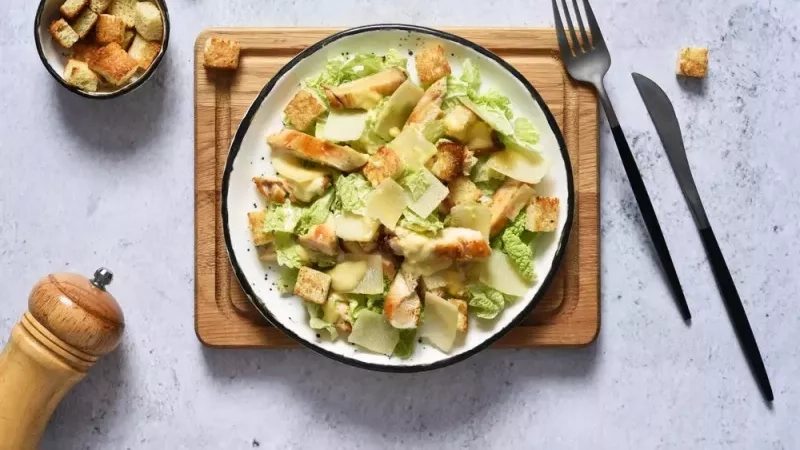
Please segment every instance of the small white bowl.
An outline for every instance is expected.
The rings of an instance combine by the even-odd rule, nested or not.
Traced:
[[[390,372],[415,372],[443,367],[465,359],[486,348],[526,318],[545,294],[563,258],[571,228],[575,200],[572,170],[565,142],[553,116],[536,90],[519,72],[499,57],[477,44],[449,33],[417,26],[392,24],[358,27],[335,34],[306,49],[276,73],[262,90],[245,115],[232,142],[222,181],[221,212],[226,246],[233,268],[244,291],[258,310],[275,326],[302,344],[328,357],[357,367]],[[493,321],[471,320],[468,333],[449,354],[426,344],[418,344],[411,358],[403,359],[372,353],[349,344],[345,338],[333,342],[319,338],[316,331],[309,327],[306,309],[298,297],[281,297],[276,286],[279,277],[277,271],[259,261],[250,236],[247,215],[256,206],[264,208],[265,203],[252,184],[252,177],[260,175],[275,175],[270,160],[270,150],[265,141],[266,136],[282,129],[282,111],[296,91],[301,80],[320,72],[329,58],[346,53],[374,52],[382,54],[392,48],[412,53],[429,41],[438,41],[443,44],[455,73],[460,73],[462,60],[469,57],[480,70],[484,86],[497,89],[509,97],[517,116],[531,118],[540,133],[540,148],[553,163],[550,172],[536,188],[538,195],[559,196],[561,207],[557,232],[549,233],[538,242],[534,263],[538,278],[525,297],[510,305]],[[414,77],[413,60],[409,60],[409,68]]]
[[[41,0],[37,9],[34,26],[34,36],[37,52],[44,66],[53,77],[57,81],[68,90],[81,96],[93,99],[107,99],[117,97],[133,91],[142,85],[149,79],[161,62],[167,50],[170,34],[170,23],[168,10],[163,0],[151,0],[161,11],[164,26],[162,48],[147,71],[134,75],[130,82],[114,89],[100,90],[96,92],[89,92],[67,84],[63,77],[64,69],[69,58],[70,51],[61,47],[52,37],[49,31],[50,24],[61,17],[59,9],[64,0]]]

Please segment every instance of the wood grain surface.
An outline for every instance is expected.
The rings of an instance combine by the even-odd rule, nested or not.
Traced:
[[[220,203],[221,178],[232,136],[251,103],[272,75],[302,49],[339,30],[324,28],[220,28],[203,31],[197,38],[195,48],[195,327],[200,342],[213,347],[242,347],[287,348],[299,345],[264,320],[243,293],[231,269],[221,230]],[[567,76],[558,55],[556,36],[552,29],[505,28],[447,28],[446,30],[476,42],[496,53],[518,69],[537,89],[555,116],[565,138],[572,163],[576,191],[575,214],[572,232],[563,264],[544,299],[522,325],[512,330],[497,343],[495,347],[577,346],[592,343],[599,330],[599,197],[598,174],[598,111],[596,98],[591,90],[573,83]],[[203,68],[203,45],[212,33],[232,37],[241,43],[242,49],[239,69],[234,73],[210,72]]]

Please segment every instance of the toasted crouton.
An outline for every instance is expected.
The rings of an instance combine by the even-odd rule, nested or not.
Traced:
[[[87,63],[73,59],[70,59],[64,69],[64,78],[68,85],[77,87],[82,90],[90,92],[95,92],[98,86],[99,80],[98,76],[90,70]]]
[[[491,220],[490,235],[494,236],[504,228],[508,224],[509,220],[514,220],[521,210],[529,201],[534,194],[533,189],[528,185],[515,180],[509,179],[494,193],[491,203]]]
[[[133,39],[128,52],[131,57],[136,60],[141,69],[146,70],[151,66],[153,62],[160,52],[162,47],[161,43],[148,41],[137,34]]]
[[[376,153],[370,156],[369,160],[363,169],[363,173],[373,186],[376,187],[386,179],[398,177],[403,172],[404,166],[403,162],[394,150],[388,147],[381,147]]]
[[[689,77],[703,78],[707,75],[708,69],[708,48],[686,47],[680,50],[678,63],[677,66],[677,74]]]
[[[64,17],[71,20],[78,16],[78,15],[88,3],[88,0],[66,0],[61,6],[59,10]]]
[[[398,329],[409,329],[416,328],[419,322],[421,313],[421,300],[416,292],[416,288],[418,283],[417,277],[405,272],[399,272],[394,279],[391,285],[384,301],[384,316],[391,325]]]
[[[352,108],[359,109],[370,109],[377,105],[383,97],[391,95],[407,78],[406,72],[397,68],[393,68],[334,87],[324,87],[325,95],[332,109]]]
[[[458,177],[463,175],[465,162],[472,157],[464,145],[446,141],[442,141],[437,146],[437,152],[430,161],[430,171],[438,178],[443,181],[448,182],[453,180]]]
[[[416,55],[416,68],[421,82],[424,86],[428,86],[442,78],[451,74],[451,68],[445,54],[444,47],[439,43],[432,43],[427,45]]]
[[[311,227],[307,233],[298,237],[297,242],[308,249],[326,254],[330,256],[336,255],[339,251],[338,240],[335,230],[335,224],[332,214],[325,223],[315,225]]]
[[[307,301],[321,305],[324,304],[327,298],[332,280],[331,276],[308,267],[301,267],[299,271],[296,284],[294,290],[295,294]]]
[[[285,129],[278,133],[269,136],[267,141],[270,146],[281,149],[286,149],[296,156],[306,160],[330,166],[342,171],[349,172],[360,168],[368,162],[368,156],[347,146],[341,146],[303,133],[295,130]]]
[[[137,0],[113,0],[108,9],[108,14],[120,17],[125,23],[127,27],[134,27],[135,21]]]
[[[458,315],[457,330],[462,333],[466,332],[468,328],[468,304],[464,300],[456,299],[450,299],[447,301],[457,307],[458,311]]]
[[[254,246],[260,246],[265,245],[273,241],[273,234],[264,232],[264,226],[267,213],[264,209],[258,211],[253,211],[248,213],[248,219],[252,238]]]
[[[122,45],[125,39],[125,33],[126,29],[124,21],[120,18],[116,16],[105,14],[100,14],[95,27],[95,41],[99,44],[103,45],[116,42]]]
[[[102,13],[106,11],[113,0],[89,0],[89,8],[93,11],[98,14]]]
[[[461,176],[448,183],[447,186],[450,192],[446,200],[449,207],[476,202],[481,198],[482,192],[467,176]]]
[[[240,51],[240,42],[219,36],[213,35],[206,42],[204,49],[204,67],[215,69],[235,70],[238,68]]]
[[[126,29],[125,31],[124,38],[122,44],[123,49],[129,50],[134,39],[136,35],[135,31],[130,29]]]
[[[50,23],[49,32],[58,44],[65,48],[71,48],[80,38],[80,37],[63,18]]]
[[[155,4],[147,2],[137,2],[135,10],[134,26],[137,32],[146,39],[152,41],[161,41],[163,37],[163,22],[161,12]]]
[[[79,61],[88,62],[94,55],[96,51],[101,47],[92,43],[76,42],[71,49],[71,58]]]
[[[526,228],[531,231],[538,232],[551,232],[556,231],[557,227],[560,201],[558,197],[543,197],[535,196],[530,202],[527,208],[527,217]]]
[[[326,110],[326,106],[318,96],[309,89],[305,88],[297,92],[283,111],[289,123],[297,129],[303,131],[308,130]]]
[[[88,9],[84,9],[71,25],[71,26],[75,31],[81,39],[87,36],[97,21],[99,16],[93,10],[86,8]]]
[[[478,121],[478,117],[471,110],[460,104],[459,104],[448,111],[443,120],[446,136],[453,138],[465,144],[469,141],[469,131],[471,126]]]
[[[110,83],[116,86],[119,86],[127,82],[135,73],[139,66],[136,60],[132,58],[122,48],[118,43],[114,42],[99,49],[93,54],[89,61],[89,67],[100,75]]]
[[[406,125],[415,125],[422,126],[439,118],[442,113],[441,107],[447,90],[447,86],[446,79],[443,78],[434,83],[427,89],[422,97],[413,110],[406,122]]]

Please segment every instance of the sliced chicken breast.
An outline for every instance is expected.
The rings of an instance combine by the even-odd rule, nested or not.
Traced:
[[[365,165],[369,159],[367,155],[346,146],[342,146],[293,130],[286,129],[268,137],[268,144],[273,147],[284,149],[303,159],[334,167],[339,170],[347,172],[353,171]]]
[[[391,95],[407,78],[406,73],[399,69],[394,68],[340,85],[336,87],[324,87],[325,95],[332,109],[354,108],[359,109],[370,109],[377,105],[383,97]]]
[[[443,114],[441,108],[447,88],[446,78],[442,78],[429,87],[412,112],[405,125],[416,125],[421,126],[437,119]]]
[[[416,292],[417,282],[417,277],[404,272],[399,272],[394,279],[391,285],[384,302],[384,316],[393,327],[399,329],[407,329],[416,328],[419,323],[421,311],[421,302],[420,298]]]

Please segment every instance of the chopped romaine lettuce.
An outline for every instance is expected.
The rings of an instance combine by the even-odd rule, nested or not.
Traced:
[[[370,184],[363,175],[356,173],[340,177],[335,181],[336,199],[334,209],[363,215],[365,211],[365,200],[367,196],[372,189]]]
[[[292,293],[294,289],[299,271],[299,269],[287,267],[280,267],[280,276],[277,285],[279,292],[283,294]]]
[[[502,112],[508,120],[512,119],[514,115],[510,105],[510,101],[507,97],[495,90],[491,89],[482,94],[477,94],[471,97],[471,100],[478,105],[484,106],[490,109],[502,111]],[[512,133],[503,133],[507,135]],[[502,132],[504,131],[498,130],[498,131]],[[481,115],[476,112],[476,114]]]
[[[384,66],[386,69],[390,68],[395,67],[405,70],[407,69],[407,65],[408,59],[399,51],[393,48],[391,48],[384,57]]]
[[[476,317],[490,320],[495,318],[506,306],[506,297],[502,293],[483,284],[477,284],[468,286],[469,304],[471,310],[476,311]]]
[[[409,357],[413,354],[415,348],[417,329],[407,329],[405,330],[400,330],[399,340],[394,349],[393,355],[400,358],[405,359]]]
[[[459,99],[464,105],[495,130],[503,135],[513,135],[514,130],[508,118],[505,110],[490,101],[486,101],[479,103],[466,97],[460,97]],[[499,104],[498,99],[493,99]]]
[[[471,60],[467,59],[462,63],[462,74],[458,77],[451,75],[447,77],[447,91],[444,102],[443,109],[448,109],[457,103],[459,97],[472,97],[476,95],[480,88],[481,82],[481,78],[480,73]]]
[[[280,266],[299,269],[301,267],[310,263],[310,257],[308,253],[303,247],[296,243],[294,236],[288,233],[275,233],[275,246],[277,257],[277,261]]]
[[[276,232],[293,233],[300,219],[304,212],[304,208],[293,205],[287,201],[283,204],[275,206],[271,206],[268,211],[263,230],[268,233]]]
[[[523,233],[525,230],[526,214],[523,210],[517,217],[512,224],[503,231],[501,240],[504,253],[506,253],[517,271],[527,282],[534,282],[536,278],[533,262],[533,249],[523,241]]]
[[[336,340],[339,336],[338,332],[334,325],[322,319],[323,313],[324,313],[322,305],[309,302],[303,302],[309,314],[309,325],[312,329],[321,331],[322,329],[328,333],[331,340]]]
[[[514,135],[517,140],[525,144],[532,146],[537,144],[539,140],[539,133],[531,121],[525,118],[517,118],[514,122]]]
[[[417,233],[426,234],[435,234],[443,229],[444,225],[435,212],[424,218],[409,209],[406,209],[399,223],[400,226]]]
[[[295,230],[298,235],[306,234],[314,225],[322,224],[328,219],[335,195],[333,189],[329,189],[324,195],[319,198],[307,208],[305,208],[299,220]]]
[[[409,192],[413,201],[417,201],[425,192],[429,188],[430,184],[425,172],[425,169],[418,169],[408,168],[398,180],[399,184]]]

